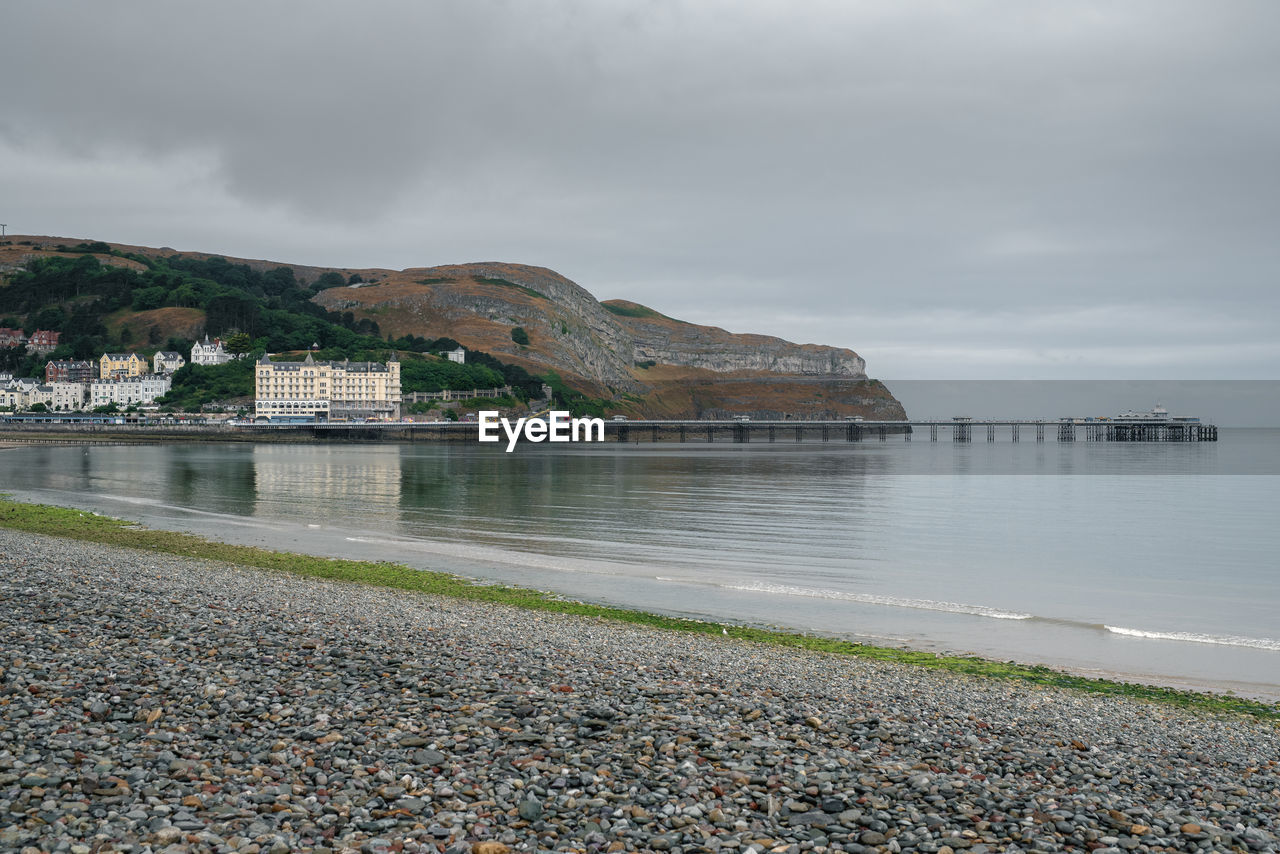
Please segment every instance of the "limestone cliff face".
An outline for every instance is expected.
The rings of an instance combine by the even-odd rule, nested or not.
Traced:
[[[851,350],[811,344],[799,345],[777,338],[763,335],[730,333],[720,328],[691,324],[666,317],[635,303],[612,299],[604,303],[631,335],[635,362],[653,361],[664,364],[703,368],[716,372],[755,371],[805,375],[828,375],[859,378],[866,377],[864,360]]]

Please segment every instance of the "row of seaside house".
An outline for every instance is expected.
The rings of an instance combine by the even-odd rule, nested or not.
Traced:
[[[171,389],[171,376],[151,374],[130,377],[95,379],[85,382],[60,381],[41,383],[37,379],[11,377],[0,373],[0,407],[7,407],[16,411],[29,409],[41,403],[50,411],[70,411],[90,409],[111,404],[124,407],[150,404]]]
[[[147,405],[167,393],[172,385],[172,374],[188,362],[180,353],[169,351],[156,352],[150,361],[136,353],[105,353],[97,360],[52,360],[45,365],[45,382],[0,373],[0,406],[23,411],[41,403],[51,411],[69,411],[89,409],[112,404],[122,407]],[[211,342],[207,337],[193,346],[191,360],[193,364],[212,365],[223,364],[233,360],[219,339]]]

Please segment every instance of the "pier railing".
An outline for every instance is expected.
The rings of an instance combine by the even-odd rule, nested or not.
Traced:
[[[1014,442],[1025,440],[1043,442],[1053,439],[1059,442],[1204,442],[1217,440],[1217,426],[1195,422],[1150,424],[1078,423],[1043,420],[1008,420],[812,421],[786,420],[755,421],[689,420],[605,420],[604,441],[616,443],[663,442],[688,443],[781,443],[842,443],[908,441],[927,435],[929,441],[948,440],[959,443],[973,442],[975,434],[995,443],[998,436],[1007,436]],[[258,426],[248,429],[268,431],[301,428],[314,431],[317,437],[373,440],[381,437],[417,441],[477,441],[478,428],[475,422],[421,422],[394,424],[350,424]]]
[[[992,443],[1002,436],[1012,441],[1103,442],[1212,442],[1218,440],[1218,427],[1197,422],[1080,422],[1037,420],[1001,420],[811,421],[605,420],[605,442],[748,443],[846,443],[926,440],[971,443],[979,436]],[[476,442],[479,434],[476,422],[340,422],[322,423],[186,424],[182,425],[15,423],[0,424],[0,440],[58,442],[62,437],[87,436],[105,441],[192,440],[257,441],[435,441]]]

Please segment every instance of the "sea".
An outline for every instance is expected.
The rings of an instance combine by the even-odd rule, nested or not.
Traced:
[[[546,590],[568,597],[724,623],[780,627],[864,642],[1038,664],[1089,674],[1280,701],[1280,429],[1222,429],[1217,443],[1036,442],[1026,429],[1017,443],[1004,434],[991,443],[976,429],[972,443],[929,442],[927,433],[861,442],[519,445],[514,453],[476,444],[187,444],[17,447],[0,452],[0,490],[19,499],[74,507],[225,541],[314,554],[380,560]]]

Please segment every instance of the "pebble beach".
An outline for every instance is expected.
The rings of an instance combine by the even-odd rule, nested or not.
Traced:
[[[1280,728],[1277,723],[872,661],[335,582],[0,530],[0,851],[450,852],[565,851],[774,852],[1277,851],[1280,841]]]

